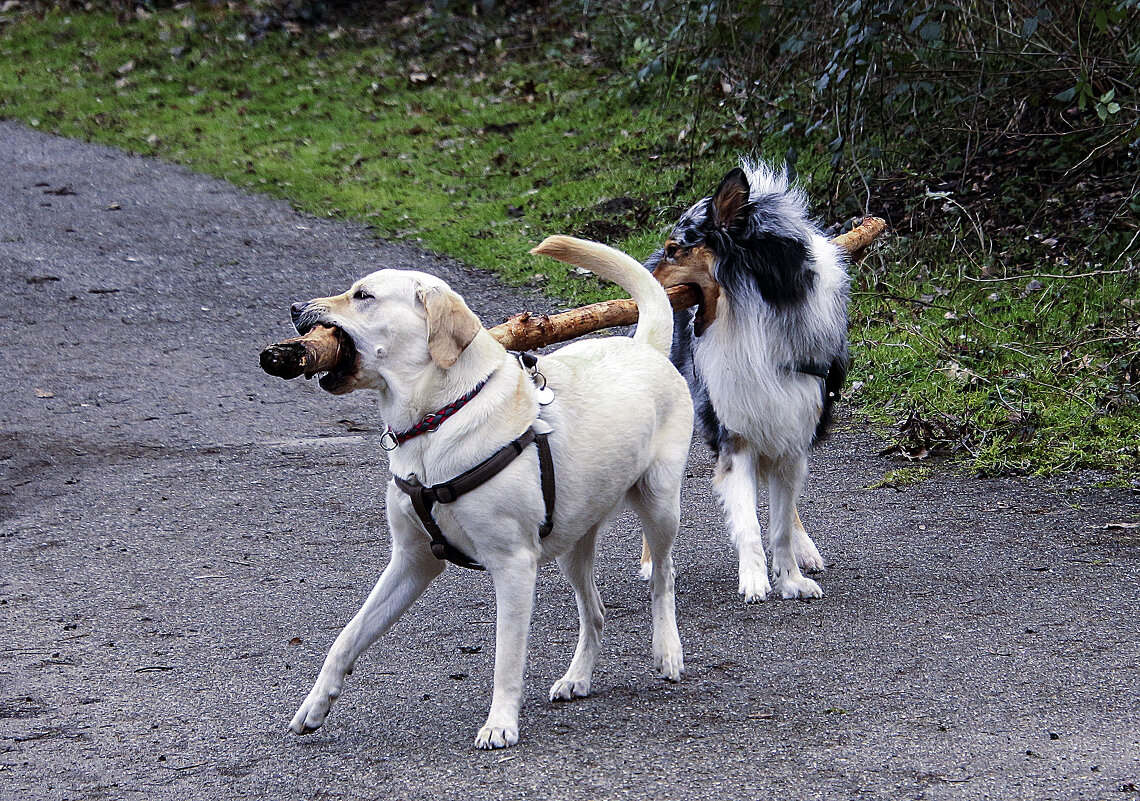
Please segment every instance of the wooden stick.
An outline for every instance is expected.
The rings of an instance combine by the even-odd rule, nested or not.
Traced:
[[[637,307],[632,299],[620,299],[584,306],[554,315],[536,314],[523,312],[490,329],[489,333],[508,349],[525,351],[573,339],[604,328],[633,325],[638,319]],[[343,360],[351,356],[335,329],[318,325],[305,335],[269,346],[261,352],[261,368],[270,375],[290,379],[304,374],[309,379],[316,373],[333,369]],[[833,239],[833,243],[850,254],[852,259],[859,259],[866,249],[885,229],[885,222],[878,218],[869,217],[851,231]],[[691,307],[699,303],[699,293],[687,284],[668,288],[667,293],[674,310]]]
[[[287,379],[294,378],[304,374],[306,378],[312,378],[316,373],[333,369],[345,358],[349,355],[335,329],[327,326],[316,326],[305,335],[268,346],[261,352],[260,361],[262,369],[270,375]]]
[[[867,248],[886,230],[886,224],[883,219],[876,217],[866,217],[850,231],[835,238],[831,241],[839,248],[846,251],[852,261],[860,261]]]
[[[510,350],[529,350],[573,339],[607,327],[626,326],[636,324],[638,317],[636,305],[632,299],[619,299],[589,305],[553,315],[537,315],[525,311],[488,330],[502,344]],[[862,256],[866,249],[886,228],[885,220],[869,216],[850,231],[831,240],[836,246],[848,252],[855,261]],[[699,294],[688,285],[667,288],[667,293],[675,310],[691,307],[699,303]]]

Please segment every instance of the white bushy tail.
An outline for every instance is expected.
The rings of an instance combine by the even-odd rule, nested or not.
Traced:
[[[639,317],[633,340],[649,345],[668,357],[671,347],[673,328],[673,312],[666,291],[649,272],[635,259],[621,251],[600,243],[567,236],[555,235],[547,238],[539,245],[531,250],[532,254],[548,256],[591,272],[622,287],[638,305]]]

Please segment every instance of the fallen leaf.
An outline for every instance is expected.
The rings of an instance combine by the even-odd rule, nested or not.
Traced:
[[[298,646],[304,643],[301,637],[293,637],[288,643],[288,645],[293,646]]]

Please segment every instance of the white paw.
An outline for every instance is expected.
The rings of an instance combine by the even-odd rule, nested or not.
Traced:
[[[639,575],[642,580],[647,582],[651,580],[653,572],[652,562],[644,562],[640,564]]]
[[[340,690],[333,688],[326,689],[317,684],[310,692],[293,717],[289,725],[289,730],[298,735],[311,733],[321,726],[329,711],[334,700],[339,697]]]
[[[664,653],[655,656],[655,667],[663,678],[672,682],[678,682],[684,671],[684,663],[683,652],[679,643],[673,647],[665,649]]]
[[[738,591],[744,598],[746,603],[755,603],[765,601],[772,588],[768,577],[766,561],[763,557],[758,558],[753,555],[741,555],[739,569],[739,587]]]
[[[785,576],[778,579],[778,585],[782,599],[810,599],[823,597],[823,591],[815,581],[802,575],[796,578]]]
[[[590,691],[590,679],[580,680],[575,680],[565,677],[553,684],[550,690],[550,701],[567,701],[577,698],[583,698],[588,696]]]
[[[807,572],[826,572],[826,565],[814,542],[806,534],[796,538],[794,545],[794,551],[798,565]]]
[[[475,739],[474,747],[485,750],[503,748],[515,745],[518,741],[518,731],[517,726],[493,726],[489,724],[481,728]]]

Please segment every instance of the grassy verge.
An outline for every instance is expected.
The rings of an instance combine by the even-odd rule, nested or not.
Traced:
[[[706,192],[733,163],[740,149],[730,136],[705,139],[701,131],[737,123],[718,118],[725,110],[710,100],[698,127],[692,108],[632,99],[625,77],[603,68],[580,37],[553,36],[525,49],[492,45],[463,60],[450,55],[406,55],[381,28],[364,34],[338,28],[254,31],[242,16],[210,8],[185,7],[123,22],[103,13],[25,15],[0,24],[0,114],[48,130],[168,159],[286,199],[305,211],[362,220],[384,237],[410,240],[497,273],[509,282],[538,284],[572,306],[610,296],[610,289],[525,252],[548,233],[574,233],[610,242],[643,259],[656,246],[679,210]],[[916,211],[938,224],[909,230],[854,270],[853,339],[856,367],[849,390],[854,403],[886,428],[897,428],[898,453],[914,460],[941,453],[963,455],[980,472],[1046,472],[1084,467],[1111,469],[1124,481],[1140,474],[1138,387],[1140,380],[1140,295],[1132,252],[1097,252],[1094,241],[1077,260],[1057,256],[1055,233],[1043,223],[1028,236],[989,231],[981,216],[935,190],[918,201]],[[781,158],[791,145],[800,150],[800,177],[817,196],[829,171],[826,127],[811,136],[775,133],[765,140],[766,156]]]
[[[670,194],[686,167],[660,157],[665,144],[651,113],[637,110],[596,89],[603,78],[570,54],[521,62],[489,56],[485,69],[438,75],[430,64],[402,62],[381,41],[360,41],[338,30],[291,34],[281,29],[253,40],[240,19],[201,9],[159,14],[124,25],[106,14],[54,14],[8,26],[0,66],[0,112],[38,127],[176,161],[245,186],[283,196],[305,211],[348,217],[369,223],[380,236],[414,241],[502,275],[507,281],[542,283],[550,293],[575,303],[606,297],[609,291],[548,261],[536,262],[526,251],[549,232],[577,231],[612,240],[642,258],[656,246],[662,226],[674,211]]]

